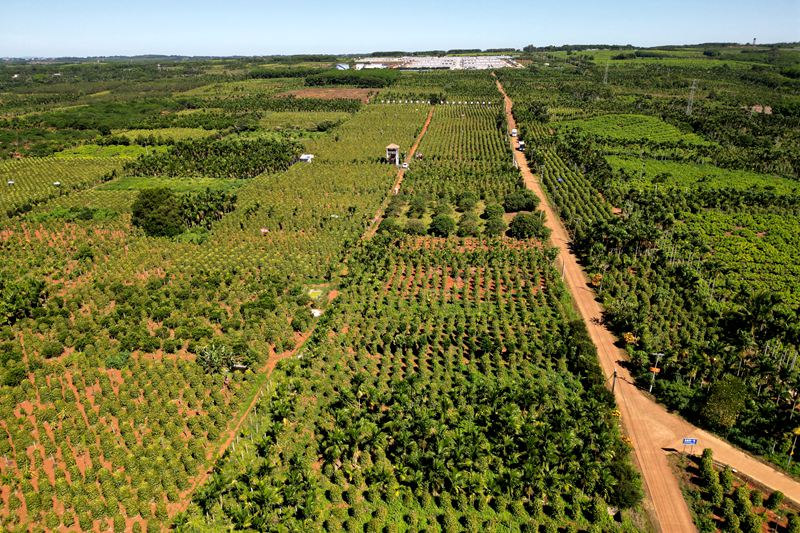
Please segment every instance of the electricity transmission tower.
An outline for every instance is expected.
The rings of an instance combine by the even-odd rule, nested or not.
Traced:
[[[696,90],[697,88],[697,82],[696,78],[693,82],[691,87],[689,100],[687,105],[686,114],[687,116],[691,116],[693,108]]]

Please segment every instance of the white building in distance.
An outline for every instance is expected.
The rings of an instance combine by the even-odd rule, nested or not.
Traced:
[[[375,57],[356,59],[356,70],[375,68],[391,68],[409,70],[482,70],[506,68],[524,68],[510,56],[405,56],[403,57]]]

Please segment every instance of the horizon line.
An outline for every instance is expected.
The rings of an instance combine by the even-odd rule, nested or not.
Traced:
[[[238,59],[276,57],[318,56],[349,57],[368,56],[381,53],[394,54],[420,54],[428,52],[442,52],[446,55],[462,52],[486,53],[506,51],[520,53],[525,53],[522,47],[492,47],[487,49],[471,48],[455,48],[447,50],[430,49],[426,50],[378,50],[370,52],[311,52],[215,55],[211,54],[157,53],[121,54],[81,55],[42,55],[20,56],[0,56],[0,60],[6,61],[13,60],[55,60],[66,59],[157,58],[219,59]],[[584,43],[536,45],[530,44],[525,46],[533,46],[538,49],[576,47],[593,47],[597,50],[620,48],[647,49],[657,49],[673,47],[687,48],[705,46],[740,46],[763,47],[786,46],[800,46],[800,41],[780,41],[767,43],[733,42],[705,42],[678,44],[664,44],[653,46],[642,46],[629,43],[623,44],[606,43],[588,44]],[[588,49],[578,51],[590,51]]]

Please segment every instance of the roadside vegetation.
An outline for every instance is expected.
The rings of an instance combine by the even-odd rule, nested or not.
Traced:
[[[800,204],[798,136],[800,85],[782,69],[800,60],[795,49],[774,49],[764,55],[722,47],[719,55],[701,55],[706,68],[672,62],[666,70],[658,56],[609,63],[588,53],[542,53],[527,72],[498,72],[511,96],[520,103],[521,135],[529,141],[528,157],[558,209],[607,311],[605,319],[629,350],[631,369],[641,385],[649,388],[657,358],[659,369],[652,392],[662,403],[741,446],[786,468],[797,418],[800,367],[798,363],[800,300],[798,289],[798,208]],[[739,69],[715,64],[715,57],[738,60]],[[759,56],[775,67],[747,63]],[[692,55],[694,51],[680,50],[676,54]]]

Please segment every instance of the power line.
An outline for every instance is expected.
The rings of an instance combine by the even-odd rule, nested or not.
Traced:
[[[691,116],[694,104],[695,94],[697,87],[697,81],[698,80],[694,79],[691,87],[689,100],[687,105],[686,114],[687,116]]]

